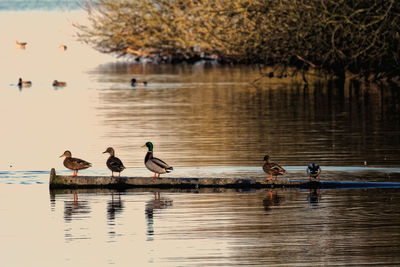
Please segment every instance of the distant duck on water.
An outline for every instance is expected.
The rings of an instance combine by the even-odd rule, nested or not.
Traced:
[[[286,173],[285,169],[282,168],[282,167],[275,163],[272,163],[271,164],[269,155],[266,155],[264,158],[265,163],[263,166],[263,170],[268,174],[270,174],[269,180],[272,181],[272,177],[275,176],[275,180],[278,175],[282,175]]]
[[[60,46],[59,47],[62,52],[66,51],[67,50],[67,46],[64,44],[60,44]]]
[[[319,165],[314,163],[312,163],[308,165],[307,170],[307,174],[309,175],[310,183],[312,180],[312,178],[318,178],[318,182],[320,181],[320,177],[321,169]]]
[[[22,78],[19,78],[18,84],[17,84],[19,88],[26,87],[31,87],[32,83],[31,81],[23,81]]]
[[[27,43],[25,42],[20,42],[16,40],[15,42],[17,50],[18,49],[25,49],[27,45]]]
[[[85,169],[86,169],[92,166],[92,164],[84,160],[77,158],[73,158],[71,152],[67,150],[59,157],[65,157],[64,161],[63,163],[65,167],[71,170],[74,170],[73,176],[77,176],[78,172],[78,170]]]
[[[148,151],[145,157],[144,162],[147,169],[155,173],[153,178],[156,178],[158,173],[158,178],[161,176],[159,175],[171,172],[174,169],[165,162],[158,158],[153,157],[153,145],[151,142],[147,142],[146,144],[141,147],[147,147]]]
[[[132,87],[141,86],[147,86],[147,81],[143,81],[143,82],[138,81],[134,78],[132,78],[131,81],[131,85]]]
[[[54,80],[52,84],[54,88],[55,87],[66,87],[67,85],[67,83],[62,81]]]
[[[115,157],[115,153],[113,148],[112,147],[108,147],[106,151],[103,152],[103,154],[105,153],[109,153],[110,155],[106,163],[107,167],[112,171],[112,177],[114,177],[113,172],[118,172],[120,177],[120,172],[122,172],[125,168],[125,167],[122,162],[119,158]]]

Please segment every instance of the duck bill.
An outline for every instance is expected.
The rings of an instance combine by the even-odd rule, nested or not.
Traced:
[[[106,151],[102,152],[103,154],[108,152]]]
[[[66,156],[64,155],[66,154],[62,154],[62,155],[58,157],[60,158]]]
[[[145,143],[143,146],[140,147],[142,148],[146,147],[146,145]]]

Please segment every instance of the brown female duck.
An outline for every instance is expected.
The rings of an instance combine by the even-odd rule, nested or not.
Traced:
[[[67,83],[62,81],[54,80],[52,84],[54,88],[55,87],[63,87],[67,86]]]
[[[64,161],[63,163],[65,167],[71,170],[74,170],[74,172],[73,176],[77,176],[78,172],[78,170],[85,169],[86,169],[92,166],[92,164],[84,160],[77,158],[73,158],[71,152],[67,150],[59,157],[65,157]]]
[[[270,176],[269,180],[272,181],[272,176],[275,176],[275,180],[278,175],[282,175],[286,173],[285,169],[282,168],[282,167],[275,163],[272,163],[271,164],[269,155],[266,155],[264,158],[265,163],[263,166],[263,170],[268,174],[270,174]]]
[[[112,171],[112,177],[114,177],[113,172],[118,172],[120,177],[120,172],[122,172],[125,168],[125,167],[122,162],[119,158],[115,157],[115,153],[113,148],[112,147],[108,147],[106,151],[103,152],[103,154],[105,153],[109,153],[110,155],[106,163],[107,167]]]

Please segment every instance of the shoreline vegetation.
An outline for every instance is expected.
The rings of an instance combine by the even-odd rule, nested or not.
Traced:
[[[358,1],[348,0],[204,0],[173,1],[169,0],[101,0],[93,1],[87,0],[80,3],[87,13],[89,21],[88,25],[76,24],[79,40],[88,44],[103,53],[111,53],[121,56],[132,55],[138,62],[143,61],[177,63],[185,62],[192,63],[203,60],[210,60],[223,64],[246,64],[259,66],[260,76],[254,82],[265,77],[286,77],[301,75],[306,84],[308,75],[317,75],[344,83],[347,78],[361,80],[366,82],[386,80],[390,82],[398,82],[400,73],[400,1],[362,0]],[[274,70],[265,72],[266,68]]]

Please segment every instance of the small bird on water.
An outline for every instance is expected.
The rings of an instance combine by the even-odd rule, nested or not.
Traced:
[[[310,183],[312,179],[313,178],[318,178],[318,182],[320,181],[320,177],[321,169],[319,165],[314,163],[312,163],[308,165],[307,170],[307,174],[309,175]]]
[[[272,181],[272,176],[275,176],[275,181],[278,175],[282,175],[286,173],[285,169],[282,168],[282,167],[275,163],[272,163],[271,164],[269,155],[266,155],[264,158],[265,163],[263,166],[263,170],[268,174],[270,174],[270,176],[269,180]]]
[[[147,81],[140,82],[138,81],[134,78],[132,79],[131,80],[131,85],[132,87],[141,86],[147,86]]]
[[[18,49],[25,49],[27,44],[26,42],[20,42],[16,40],[15,42],[17,50]]]
[[[65,167],[71,170],[74,170],[74,172],[73,176],[77,176],[78,172],[78,170],[85,169],[86,169],[92,166],[92,164],[84,160],[77,158],[73,158],[71,152],[67,150],[59,157],[65,157],[64,161],[63,163]]]
[[[31,81],[23,81],[22,78],[19,78],[18,84],[17,84],[19,88],[23,88],[24,86],[24,88],[29,87],[31,87],[32,83]]]
[[[113,172],[118,172],[120,178],[120,174],[125,168],[125,167],[122,162],[119,158],[115,157],[115,152],[113,148],[112,147],[108,147],[106,151],[103,152],[103,154],[105,153],[109,153],[110,155],[106,163],[107,167],[112,171],[112,177],[114,177]]]
[[[145,157],[144,161],[147,168],[149,170],[155,173],[153,178],[156,178],[158,173],[158,179],[160,176],[160,174],[163,174],[171,172],[174,169],[165,162],[158,158],[153,157],[153,145],[151,142],[147,142],[146,144],[141,147],[147,147],[148,151]]]
[[[66,87],[67,85],[67,83],[62,81],[54,80],[52,84],[53,87]]]
[[[62,52],[63,52],[67,50],[67,46],[64,44],[60,44],[59,47]]]

